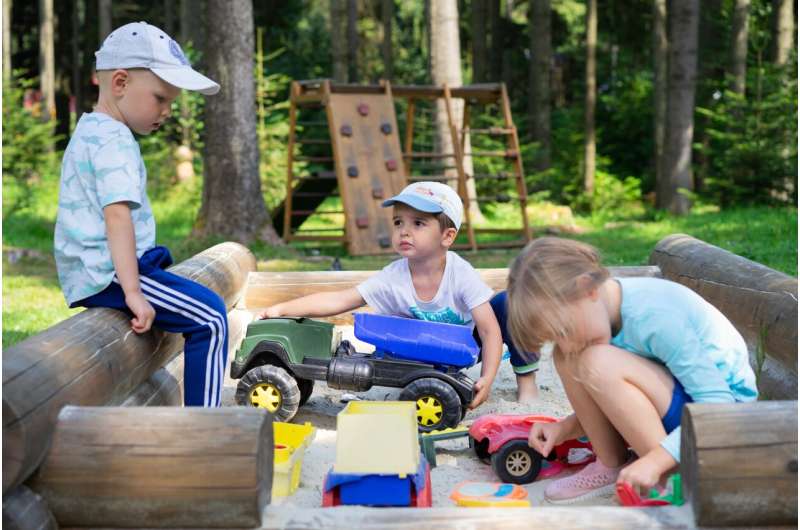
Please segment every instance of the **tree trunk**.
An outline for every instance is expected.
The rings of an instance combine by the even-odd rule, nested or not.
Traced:
[[[54,43],[54,19],[53,0],[39,0],[39,53],[40,87],[42,94],[42,111],[41,116],[44,121],[54,120],[56,114],[55,101],[55,66]]]
[[[487,48],[487,17],[488,13],[487,4],[487,0],[472,0],[471,12],[472,50],[472,79],[473,83],[479,83],[487,81],[487,65],[488,61]]]
[[[794,36],[795,32],[794,25],[794,0],[774,0],[774,4],[773,9],[775,13],[775,44],[774,48],[775,52],[774,59],[775,64],[782,66],[786,64],[790,54],[794,46]]]
[[[530,48],[531,52],[529,71],[530,75],[528,108],[532,138],[539,146],[535,165],[536,171],[543,171],[549,169],[551,162],[551,149],[550,136],[551,132],[550,81],[550,69],[552,56],[551,41],[551,0],[530,0],[529,19]]]
[[[180,13],[180,42],[181,46],[186,46],[189,42],[194,50],[202,50],[205,46],[205,37],[206,27],[204,15],[206,12],[205,0],[181,0]],[[204,67],[205,63],[204,57],[197,66]]]
[[[98,0],[98,16],[99,40],[98,49],[105,39],[111,32],[113,29],[112,0]]]
[[[85,18],[84,5],[83,0],[75,0],[74,4],[71,11],[71,37],[70,46],[72,59],[71,64],[71,88],[75,106],[75,122],[80,118],[83,111],[81,107],[81,102],[83,98],[83,84],[81,62],[82,64],[81,45],[81,30]]]
[[[220,235],[246,244],[257,238],[276,244],[279,239],[273,228],[262,196],[259,172],[259,154],[256,127],[254,68],[253,59],[254,42],[252,0],[208,0],[208,19],[215,22],[209,25],[205,55],[210,77],[219,81],[222,87],[219,93],[208,98],[206,108],[206,137],[204,151],[204,182],[202,206],[195,226],[196,233],[201,236]]]
[[[586,18],[586,59],[585,102],[584,173],[584,191],[590,198],[594,191],[596,142],[595,131],[596,77],[597,14],[597,0],[588,0]]]
[[[359,82],[358,58],[358,30],[357,26],[358,18],[358,4],[357,0],[347,0],[347,52],[348,74],[348,80],[351,84]]]
[[[488,4],[488,16],[490,25],[489,29],[491,36],[491,51],[489,61],[489,77],[488,81],[495,82],[501,81],[502,77],[503,53],[503,41],[500,28],[501,24],[501,11],[500,0],[487,0]]]
[[[750,0],[736,0],[734,9],[732,25],[732,44],[731,67],[732,81],[731,90],[740,95],[744,96],[746,84],[748,37],[748,20],[749,16]]]
[[[693,191],[692,166],[692,151],[694,102],[696,85],[699,6],[698,0],[672,0],[670,16],[668,97],[664,152],[664,172],[662,181],[658,183],[657,206],[677,214],[687,214],[691,206],[689,198],[678,190]]]
[[[175,23],[174,0],[164,0],[163,8],[164,12],[164,26],[163,28],[166,33],[171,36],[174,36]]]
[[[382,49],[382,57],[384,65],[384,78],[391,81],[393,78],[393,58],[392,31],[394,8],[394,0],[382,0],[381,11],[382,26],[383,30]]]
[[[663,156],[664,136],[667,106],[667,81],[668,51],[667,28],[667,0],[653,0],[653,42],[654,76],[653,96],[654,100],[654,165],[656,182],[661,182],[663,173]]]
[[[462,78],[460,60],[460,47],[457,0],[432,0],[430,24],[431,30],[431,56],[432,68],[431,75],[434,85],[441,86],[445,84],[452,88],[462,86]],[[445,100],[439,97],[436,101],[436,137],[437,153],[455,153],[449,124]],[[467,181],[467,190],[471,219],[473,223],[482,218],[479,208],[473,178]],[[464,99],[452,99],[452,116],[457,130],[461,132],[464,112]],[[464,170],[467,175],[473,175],[474,171],[471,157],[465,157],[463,161]],[[445,170],[445,176],[453,178],[448,184],[457,188],[456,181],[458,175],[455,170]],[[468,134],[464,140],[464,153],[471,153],[471,147]],[[445,159],[450,161],[450,165],[457,165],[450,159]]]
[[[332,76],[334,81],[342,83],[347,82],[348,76],[348,59],[347,32],[342,30],[347,27],[347,0],[329,0],[330,11],[332,67]]]
[[[12,62],[11,57],[12,53],[11,46],[11,28],[12,6],[12,0],[3,0],[3,30],[2,50],[3,56],[3,81],[6,82],[11,78],[12,72]]]

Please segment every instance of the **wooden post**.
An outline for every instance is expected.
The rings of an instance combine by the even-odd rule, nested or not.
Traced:
[[[66,406],[59,415],[50,450],[30,486],[43,496],[61,526],[94,527],[252,527],[261,525],[261,514],[271,497],[273,457],[273,431],[271,415],[263,409],[238,407],[221,409],[156,407],[148,408]]]
[[[7,530],[57,530],[58,526],[54,517],[45,501],[42,497],[25,486],[18,486],[3,496],[3,527]]]
[[[702,403],[686,405],[682,414],[681,469],[684,495],[693,508],[697,526],[742,526],[797,525],[798,487],[797,464],[798,414],[797,401],[765,401],[748,403],[716,404]]]
[[[470,247],[473,251],[477,250],[477,245],[475,237],[475,232],[470,213],[470,199],[467,191],[465,170],[464,167],[464,155],[461,149],[461,143],[453,114],[451,92],[449,86],[445,83],[443,86],[445,105],[453,149],[453,156],[455,161],[458,174],[458,193],[461,197],[464,204],[464,217],[463,221],[467,226],[467,234]]]
[[[279,273],[259,272],[251,273],[243,300],[244,307],[250,310],[267,307],[271,305],[316,292],[327,292],[351,288],[357,286],[378,271],[318,271],[316,272],[285,272]],[[495,269],[478,269],[480,276],[487,285],[496,291],[505,289],[507,284],[508,268],[497,268]],[[644,266],[642,267],[610,267],[611,275],[624,277],[639,276],[661,277],[658,267]],[[324,319],[338,324],[352,324],[352,312],[339,315]],[[369,308],[359,308],[358,311],[369,311]]]
[[[119,404],[135,389],[182,349],[182,337],[156,330],[142,335],[132,333],[128,317],[121,312],[109,309],[91,309],[78,314],[5,350],[3,356],[3,492],[25,480],[37,467],[44,455],[59,410],[66,404],[90,405]],[[223,297],[227,307],[232,307],[239,299],[250,271],[255,270],[255,258],[247,248],[236,243],[223,243],[209,249],[170,269],[177,274],[190,278],[212,289]]]
[[[500,98],[505,128],[512,132],[507,139],[507,150],[515,152],[514,163],[515,181],[517,189],[521,214],[523,237],[525,241],[531,241],[531,231],[529,221],[527,214],[527,188],[524,178],[524,172],[522,162],[522,154],[520,148],[517,129],[513,122],[510,104],[505,83],[501,83],[501,96]]]
[[[751,361],[758,377],[758,388],[763,397],[775,399],[797,399],[798,308],[797,304],[798,284],[797,279],[717,247],[683,234],[674,234],[661,240],[650,255],[650,263],[660,267],[665,278],[681,283],[694,290],[715,306],[735,325],[748,343],[753,353]],[[764,352],[767,356],[759,358]]]
[[[289,130],[287,150],[287,164],[286,195],[284,201],[284,221],[282,238],[287,242],[291,240],[292,195],[293,193],[293,170],[297,114],[297,106],[296,99],[300,92],[300,84],[296,81],[292,81],[290,89]]]

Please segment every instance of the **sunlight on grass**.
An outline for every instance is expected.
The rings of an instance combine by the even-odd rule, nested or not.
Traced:
[[[68,308],[55,275],[54,266],[41,260],[24,260],[13,265],[4,260],[2,285],[3,303],[3,315],[2,346],[6,347],[57,323],[83,310]]]

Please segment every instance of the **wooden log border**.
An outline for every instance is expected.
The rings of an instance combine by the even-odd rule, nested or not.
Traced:
[[[243,307],[252,310],[262,308],[298,297],[318,292],[330,292],[354,287],[378,272],[374,271],[358,271],[270,272],[259,272],[251,273],[243,299]],[[489,287],[496,291],[506,289],[508,272],[508,268],[495,268],[491,269],[478,269],[479,274]],[[638,276],[661,277],[661,271],[656,266],[625,266],[608,268],[613,276],[634,277]],[[353,319],[351,312],[321,319],[340,325],[352,325]],[[368,306],[358,309],[359,312],[369,312],[373,310]]]
[[[21,483],[36,469],[45,454],[58,412],[65,404],[86,405],[120,405],[137,387],[182,350],[182,337],[156,330],[142,335],[132,333],[127,316],[112,309],[91,309],[78,314],[5,350],[3,354],[3,493]],[[215,246],[171,268],[172,272],[195,280],[220,294],[229,308],[237,302],[245,286],[248,273],[255,270],[255,258],[247,248],[236,243],[224,243]]]
[[[762,401],[760,402],[715,404],[707,403],[687,404],[683,411],[681,437],[681,473],[684,495],[693,510],[697,524],[703,526],[740,526],[797,525],[798,493],[797,455],[798,423],[797,401]]]
[[[728,317],[744,337],[751,349],[751,362],[758,376],[758,386],[762,397],[773,399],[797,399],[798,310],[797,305],[798,280],[780,272],[684,234],[673,234],[661,240],[650,255],[650,264],[659,266],[664,277],[693,289]]]
[[[263,511],[270,502],[273,466],[273,436],[272,415],[265,410],[251,407],[204,408],[200,407],[85,407],[65,406],[59,414],[51,445],[43,462],[28,485],[45,499],[59,524],[78,527],[131,526],[144,528],[217,527],[235,527],[250,528],[260,525]]]

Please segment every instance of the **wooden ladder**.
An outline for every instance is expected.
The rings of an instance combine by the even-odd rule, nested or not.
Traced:
[[[453,145],[453,154],[415,153],[411,150],[413,138],[413,117],[414,107],[412,99],[408,107],[405,156],[408,163],[416,157],[453,157],[458,175],[458,185],[457,190],[464,204],[464,222],[466,226],[468,243],[456,246],[473,250],[480,248],[521,246],[531,240],[531,231],[526,211],[527,203],[527,192],[517,130],[513,120],[505,83],[500,83],[496,101],[502,111],[503,127],[493,127],[486,129],[470,129],[471,101],[465,97],[461,124],[457,124],[453,107],[453,98],[451,88],[445,84],[443,90],[449,128]],[[513,177],[517,192],[517,197],[504,197],[503,200],[514,200],[518,202],[522,225],[520,229],[488,228],[475,228],[470,215],[470,198],[468,192],[468,182],[479,178],[506,179]],[[486,157],[498,157],[513,161],[513,170],[512,174],[503,173],[492,175],[471,175],[466,173],[463,160],[469,156],[473,158]],[[506,151],[477,151],[465,152],[467,134],[482,134],[506,137]],[[476,237],[477,233],[520,233],[520,240],[480,243]],[[498,197],[476,197],[476,201],[496,201]]]

